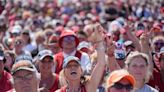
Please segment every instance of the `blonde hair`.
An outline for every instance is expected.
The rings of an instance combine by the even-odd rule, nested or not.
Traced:
[[[129,65],[132,61],[133,59],[137,57],[142,57],[146,62],[147,67],[149,64],[149,59],[148,55],[145,54],[137,51],[133,51],[135,52],[132,52],[128,55],[126,59],[125,64],[129,66]]]
[[[65,69],[62,69],[59,74],[60,78],[59,76],[59,82],[61,87],[67,85],[68,83],[68,82],[65,75],[64,70]],[[82,75],[80,78],[80,83],[81,85],[85,85],[90,79],[90,76],[86,76]],[[83,71],[83,70],[82,69],[82,71]]]
[[[147,83],[149,80],[151,75],[150,66],[150,60],[147,54],[136,51],[132,52],[127,56],[125,63],[127,70],[129,66],[130,65],[134,58],[136,58],[140,57],[144,59],[146,63],[147,69],[146,76],[144,80],[144,83]]]

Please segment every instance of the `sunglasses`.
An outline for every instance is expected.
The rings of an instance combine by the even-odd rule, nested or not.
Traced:
[[[164,42],[156,42],[153,44],[157,45],[164,46]]]
[[[75,37],[73,36],[67,36],[63,38],[63,42],[64,41],[66,42],[75,41]]]
[[[124,88],[129,91],[133,89],[133,86],[130,84],[126,84],[126,85],[116,82],[118,83],[115,83],[112,87],[116,88],[116,89],[120,90]]]

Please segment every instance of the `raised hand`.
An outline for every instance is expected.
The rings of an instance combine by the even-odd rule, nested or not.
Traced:
[[[95,23],[97,24],[93,24],[93,30],[91,32],[89,38],[88,36],[88,41],[90,41],[94,43],[99,42],[104,40],[104,28],[99,24],[101,23]]]
[[[109,56],[113,56],[114,54],[115,46],[113,40],[113,36],[109,37],[111,38],[107,37],[106,38],[107,51],[107,55]]]

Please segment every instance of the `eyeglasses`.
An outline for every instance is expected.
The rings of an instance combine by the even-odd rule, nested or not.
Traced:
[[[21,81],[30,80],[33,78],[33,73],[30,73],[24,76],[13,76],[14,80],[17,82]]]
[[[63,42],[64,41],[66,42],[75,41],[75,37],[73,36],[67,36],[63,38]]]
[[[124,88],[129,91],[133,89],[133,86],[130,84],[125,84],[127,85],[119,83],[118,82],[116,83],[111,87],[117,88],[116,89],[120,90]]]

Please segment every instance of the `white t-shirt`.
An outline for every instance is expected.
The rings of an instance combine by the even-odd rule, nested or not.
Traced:
[[[146,84],[140,89],[138,89],[131,92],[159,92],[159,91],[152,87]]]

